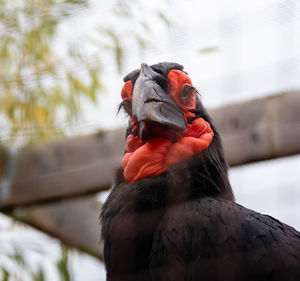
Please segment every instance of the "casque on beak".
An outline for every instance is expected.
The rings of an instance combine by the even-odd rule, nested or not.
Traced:
[[[134,85],[132,99],[132,114],[134,119],[138,122],[140,139],[145,142],[149,136],[151,127],[166,127],[176,131],[184,131],[187,127],[185,119],[182,111],[173,99],[170,94],[165,91],[157,82],[158,81],[164,79],[160,74],[154,71],[151,67],[144,63],[141,66],[140,73]]]

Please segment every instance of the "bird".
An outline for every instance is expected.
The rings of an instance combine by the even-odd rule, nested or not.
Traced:
[[[120,167],[117,171],[111,192],[104,203],[101,212],[101,238],[103,242],[103,253],[107,281],[141,280],[146,281],[192,281],[203,280],[207,281],[270,280],[300,280],[300,233],[293,228],[270,216],[259,213],[237,204],[228,177],[228,165],[224,157],[221,138],[202,102],[202,97],[192,83],[188,74],[180,64],[171,62],[162,62],[152,65],[142,63],[140,68],[129,73],[124,79],[124,85],[121,91],[122,100],[119,110],[124,109],[129,119],[125,137],[126,146]]]

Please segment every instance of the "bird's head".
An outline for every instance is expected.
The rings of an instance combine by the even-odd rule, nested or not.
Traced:
[[[168,166],[178,163],[208,148],[212,141],[214,133],[204,116],[205,112],[196,90],[187,74],[179,64],[165,62],[150,66],[143,63],[141,68],[130,73],[124,78],[125,85],[124,85],[121,93],[122,101],[121,105],[130,117],[129,126],[127,130],[127,136],[126,151],[122,161],[122,166],[124,173],[124,177],[128,183],[164,172]]]

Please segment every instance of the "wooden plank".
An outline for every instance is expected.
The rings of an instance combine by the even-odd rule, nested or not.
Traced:
[[[52,236],[61,240],[64,244],[78,248],[87,252],[101,259],[102,247],[100,243],[100,226],[99,217],[101,205],[100,203],[96,201],[95,196],[86,196],[82,198],[76,198],[27,207],[17,207],[14,211],[7,214],[40,230]]]
[[[290,92],[242,103],[226,106],[212,110],[210,112],[221,135],[223,141],[226,158],[230,166],[234,166],[278,157],[287,156],[300,153],[300,91],[295,92]]]
[[[16,172],[5,171],[0,182],[0,211],[11,207],[45,201],[91,193],[109,188],[115,169],[120,163],[124,148],[124,128],[112,131],[50,143],[25,148],[18,152],[16,163]],[[224,106],[216,109],[210,110],[224,143],[226,158],[231,166],[239,165],[247,163],[300,153],[300,91],[296,91],[232,105]],[[14,167],[11,163],[8,167]]]
[[[120,160],[124,150],[124,130],[115,130],[86,136],[28,147],[23,149],[18,153],[16,167],[16,174],[9,187],[9,191],[1,192],[2,187],[0,183],[0,194],[6,194],[0,198],[0,209],[4,209],[11,206],[28,204],[45,200],[53,200],[59,198],[72,196],[100,191],[109,188],[114,174],[114,170],[120,165]]]

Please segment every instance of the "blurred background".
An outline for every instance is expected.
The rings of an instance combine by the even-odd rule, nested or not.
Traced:
[[[17,151],[27,146],[34,146],[53,141],[125,127],[128,121],[123,113],[117,114],[123,77],[130,71],[138,68],[143,61],[149,64],[165,61],[177,62],[183,65],[201,94],[205,105],[209,109],[300,89],[300,2],[296,0],[155,0],[151,1],[115,0],[110,1],[94,0],[18,0],[8,1],[0,0],[0,145],[3,151]],[[61,280],[88,281],[105,280],[105,273],[102,261],[87,253],[68,247],[58,240],[4,215],[0,215],[0,280],[48,280],[52,281]],[[234,167],[230,169],[230,177],[238,204],[272,216],[300,230],[300,155],[286,157]],[[6,181],[0,180],[0,199],[4,195]],[[103,201],[106,195],[102,193],[98,200]]]

